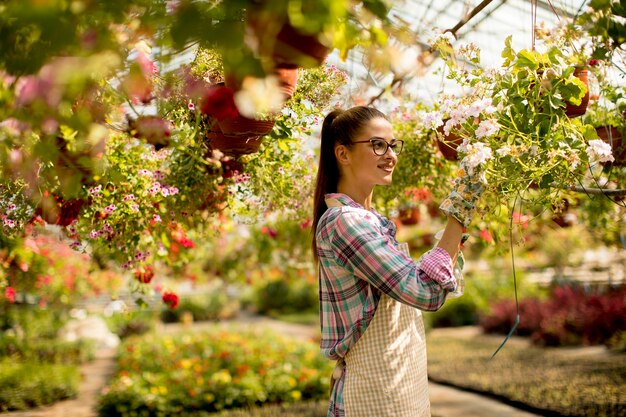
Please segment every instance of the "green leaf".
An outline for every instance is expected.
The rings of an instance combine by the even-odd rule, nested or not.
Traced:
[[[537,60],[538,55],[536,52],[524,49],[517,54],[517,60],[515,64],[515,68],[529,68],[533,70],[538,69],[539,65],[538,58]]]
[[[368,10],[381,19],[385,20],[389,11],[387,6],[384,1],[378,0],[363,0],[363,6]]]
[[[587,87],[579,78],[575,77],[570,77],[569,79],[565,80],[560,89],[563,99],[570,102],[575,105],[580,105],[583,97],[587,91]]]

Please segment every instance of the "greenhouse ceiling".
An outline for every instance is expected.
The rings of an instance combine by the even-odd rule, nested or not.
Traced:
[[[473,43],[481,49],[482,65],[499,65],[501,61],[500,53],[508,36],[512,36],[512,45],[516,50],[533,47],[533,25],[543,25],[553,27],[583,11],[590,0],[485,0],[481,1],[437,0],[403,0],[394,2],[390,14],[391,20],[408,26],[415,37],[417,46],[411,53],[418,55],[428,48],[428,42],[433,36],[446,30],[453,30],[459,43]],[[394,77],[387,71],[382,72],[374,70],[365,55],[357,50],[353,50],[346,62],[341,62],[336,55],[331,61],[347,71],[352,77],[351,90],[346,99],[346,104],[356,96],[368,102],[388,88]],[[410,90],[408,95],[420,100],[435,100],[445,83],[440,72],[441,61],[435,60],[426,67],[408,76],[403,85],[404,90]]]

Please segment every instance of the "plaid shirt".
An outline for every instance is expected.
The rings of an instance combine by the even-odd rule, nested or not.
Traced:
[[[338,200],[343,206],[329,208],[321,217],[316,230],[317,248],[319,267],[321,338],[321,350],[323,355],[331,359],[341,359],[363,334],[374,315],[381,291],[397,301],[422,310],[433,311],[442,307],[448,293],[456,288],[451,257],[444,249],[436,247],[423,256],[419,264],[397,249],[396,230],[394,223],[374,210],[368,211],[345,194],[326,194],[327,199],[332,198]]]

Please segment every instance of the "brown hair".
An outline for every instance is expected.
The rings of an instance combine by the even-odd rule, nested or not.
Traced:
[[[325,194],[336,192],[339,179],[339,170],[335,155],[335,144],[341,144],[349,146],[354,138],[359,134],[361,129],[371,120],[377,118],[387,119],[386,115],[373,107],[357,106],[346,110],[336,109],[330,112],[324,119],[321,132],[321,144],[319,166],[317,173],[314,201],[312,233],[312,247],[314,259],[317,260],[316,228],[321,217],[327,208],[324,198]]]

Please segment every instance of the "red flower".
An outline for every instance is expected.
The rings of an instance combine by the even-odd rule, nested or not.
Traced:
[[[195,243],[191,239],[184,237],[178,242],[184,247],[190,249],[195,247]]]
[[[272,238],[276,238],[278,234],[278,232],[274,229],[267,226],[263,226],[261,229],[261,233],[265,234]]]
[[[480,235],[481,239],[487,243],[493,243],[494,241],[493,237],[490,232],[486,229],[482,230],[481,229]]]
[[[234,101],[233,90],[227,87],[218,86],[220,87],[212,87],[207,90],[200,104],[200,106],[202,113],[210,115],[219,120],[236,118],[240,115]]]
[[[163,302],[171,309],[175,309],[178,307],[179,303],[179,296],[172,292],[163,292],[162,298]]]
[[[14,288],[10,287],[6,287],[5,290],[5,296],[9,302],[14,303],[15,301],[16,292]]]
[[[596,59],[591,59],[590,61],[589,59],[588,65],[593,66],[595,66],[599,64],[599,61]]]
[[[154,272],[151,266],[147,266],[143,267],[143,266],[138,268],[135,272],[135,277],[139,282],[144,283],[146,284],[151,282],[151,281],[154,276]]]

